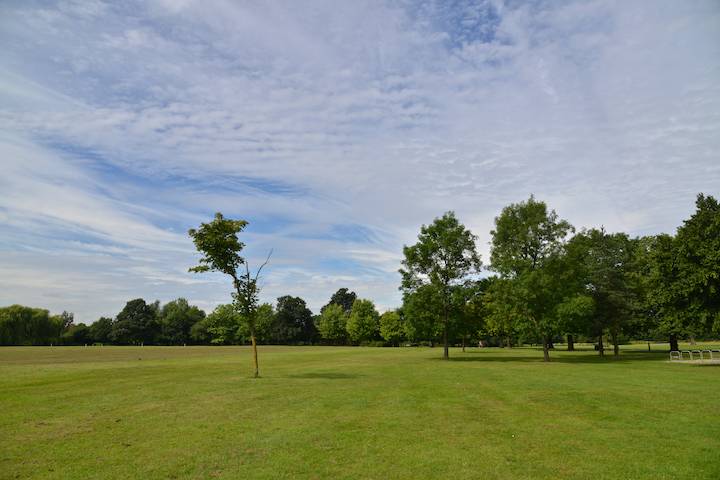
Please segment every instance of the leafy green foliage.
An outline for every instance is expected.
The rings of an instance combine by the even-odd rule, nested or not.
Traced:
[[[676,236],[660,235],[644,240],[645,263],[647,268],[645,279],[649,311],[655,316],[659,330],[670,335],[694,335],[712,332],[720,334],[720,206],[715,198],[699,194],[696,203],[696,212],[678,228]]]
[[[455,286],[452,290],[452,309],[454,321],[450,323],[452,330],[456,337],[460,337],[463,348],[470,342],[474,342],[485,327],[487,312],[483,301],[484,295],[492,280],[488,279],[482,279],[475,281],[466,281],[463,285]]]
[[[555,211],[548,211],[546,203],[537,201],[531,196],[528,200],[505,207],[495,221],[495,228],[492,232],[491,257],[492,267],[506,282],[502,284],[503,298],[512,303],[507,313],[512,313],[518,331],[534,334],[543,340],[545,361],[549,361],[548,346],[553,335],[559,333],[560,325],[556,309],[565,297],[563,278],[564,269],[561,261],[566,235],[574,229],[567,221],[559,220]]]
[[[210,343],[221,345],[233,344],[238,343],[238,331],[241,325],[241,317],[234,305],[230,304],[220,304],[201,322],[209,338]]]
[[[264,303],[258,306],[255,320],[256,332],[260,341],[266,343],[270,341],[273,327],[276,321],[276,311],[270,303]],[[241,333],[244,337],[249,339],[249,329],[247,320],[243,319],[242,324],[242,329]]]
[[[364,299],[357,299],[354,303],[349,317],[347,321],[346,328],[349,339],[353,342],[357,343],[370,341],[378,338],[379,332],[379,315],[372,301]]]
[[[64,318],[60,316],[50,316],[48,310],[17,305],[12,305],[7,307],[0,308],[0,345],[47,345],[57,341],[67,325]]]
[[[347,335],[346,327],[348,316],[344,309],[342,304],[332,302],[325,306],[317,320],[316,326],[321,338],[333,344],[342,344],[345,342]]]
[[[442,326],[444,349],[444,358],[448,358],[450,319],[452,307],[452,289],[462,284],[472,275],[478,272],[481,267],[481,261],[476,249],[475,241],[476,237],[457,220],[454,212],[448,212],[428,226],[423,225],[415,245],[403,247],[404,258],[400,272],[402,279],[401,289],[407,295],[415,292],[422,287],[434,290],[434,295],[427,292],[414,300],[436,295],[441,307],[441,316],[425,316],[425,320],[439,320]]]
[[[135,299],[126,303],[125,307],[117,316],[112,328],[110,338],[114,343],[123,344],[140,344],[145,343],[152,344],[157,338],[159,333],[158,312],[158,304],[147,304],[144,299]]]
[[[527,201],[511,204],[504,208],[499,216],[495,218],[495,228],[491,232],[492,237],[491,256],[491,268],[505,278],[519,276],[524,273],[542,269],[552,259],[562,253],[564,237],[574,229],[567,221],[559,219],[555,211],[548,211],[547,205],[531,196]]]
[[[400,314],[396,311],[387,311],[381,315],[379,321],[380,329],[380,333],[383,339],[390,344],[397,345],[404,340],[405,334],[405,329]]]
[[[632,240],[624,233],[609,234],[603,229],[591,229],[580,232],[571,239],[567,246],[567,259],[571,261],[568,270],[575,268],[575,279],[583,287],[576,297],[571,297],[562,304],[562,316],[566,321],[574,318],[579,324],[586,323],[587,331],[590,335],[600,336],[608,330],[615,346],[615,354],[619,354],[618,339],[621,333],[631,333],[635,306],[637,302],[633,296],[634,291],[631,287],[635,265],[634,256],[636,249]],[[578,327],[567,331],[581,331]],[[592,299],[592,306],[588,305],[588,299]],[[589,315],[583,323],[584,314]]]
[[[561,324],[561,330],[572,333],[579,332],[591,332],[591,335],[598,335],[598,326],[594,321],[596,317],[595,314],[596,301],[589,295],[580,293],[566,298],[558,305],[557,310],[558,318]]]
[[[491,335],[506,339],[511,338],[517,334],[518,325],[522,324],[523,320],[523,313],[518,302],[515,297],[518,294],[513,290],[516,284],[509,279],[504,278],[492,277],[483,296],[483,305],[485,309],[486,316],[485,321],[485,332]]]
[[[202,223],[198,229],[190,229],[188,233],[192,239],[197,249],[203,255],[199,261],[199,265],[191,268],[190,272],[200,272],[215,271],[229,275],[234,278],[237,276],[237,269],[246,262],[240,254],[245,245],[236,237],[247,225],[247,221],[227,219],[218,211],[213,221],[209,223]]]
[[[160,312],[159,320],[161,332],[161,342],[166,344],[177,345],[189,343],[192,341],[190,333],[192,326],[205,318],[205,313],[197,307],[189,305],[188,301],[184,298],[180,298],[167,303],[163,306]]]
[[[272,334],[273,343],[281,344],[294,343],[312,343],[316,336],[317,332],[313,319],[312,311],[307,307],[306,302],[301,298],[287,295],[277,298],[277,309],[275,317],[275,323]]]
[[[690,327],[693,333],[698,334],[712,332],[716,334],[720,333],[720,203],[713,197],[699,194],[696,201],[696,212],[677,229],[676,242],[679,274],[683,281],[682,290],[686,293],[688,314],[694,318]]]
[[[61,337],[61,343],[65,345],[83,345],[92,343],[92,338],[90,332],[90,328],[81,322],[80,324],[71,324],[63,333]]]
[[[443,301],[438,291],[431,285],[423,285],[412,291],[405,292],[403,296],[403,305],[402,309],[403,313],[405,334],[408,340],[414,342],[427,341],[433,343],[437,342],[442,335],[443,323]]]
[[[258,306],[255,317],[255,328],[256,338],[259,343],[272,343],[272,335],[276,320],[276,313],[272,304],[268,303],[263,303]],[[237,343],[244,343],[251,342],[250,325],[246,317],[240,315],[238,318],[239,325],[236,339]]]
[[[250,272],[249,266],[245,260],[240,254],[245,245],[236,237],[247,225],[247,221],[226,219],[219,211],[211,223],[202,223],[198,229],[190,229],[188,233],[192,239],[197,249],[202,255],[198,266],[190,268],[190,272],[199,272],[216,271],[228,275],[232,278],[235,291],[233,295],[235,305],[242,317],[246,320],[252,345],[254,369],[254,377],[259,377],[259,370],[257,356],[255,323],[256,319],[259,297],[258,279],[261,271],[269,260],[271,252],[265,262],[259,267],[254,276]],[[238,274],[238,268],[242,265],[246,266],[243,274]]]
[[[477,254],[475,242],[476,237],[458,221],[453,212],[448,212],[428,226],[422,225],[417,244],[410,246],[404,246],[403,251],[405,257],[402,263],[403,267],[400,271],[402,278],[401,290],[412,291],[423,285],[433,285],[442,295],[449,294],[449,287],[462,283],[468,275],[475,273],[481,268],[480,256]]]
[[[340,305],[345,313],[349,314],[352,308],[353,303],[358,298],[355,292],[351,291],[347,288],[341,288],[333,294],[328,304],[321,308],[321,313],[329,306],[334,304],[336,305]]]
[[[113,322],[112,318],[102,317],[89,326],[91,340],[93,344],[94,343],[108,343],[111,341],[111,337]]]

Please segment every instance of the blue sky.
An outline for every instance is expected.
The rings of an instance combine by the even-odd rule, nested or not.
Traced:
[[[287,294],[303,296],[315,311],[340,287],[349,287],[384,309],[399,305],[398,274],[402,245],[413,242],[420,226],[451,208],[476,234],[485,261],[493,219],[504,205],[535,194],[577,227],[601,226],[634,234],[670,232],[691,213],[697,192],[720,195],[720,4],[716,1],[362,1],[258,2],[200,0],[23,2],[3,1],[0,14],[0,304],[20,303],[74,312],[80,322],[116,314],[131,297],[165,301],[182,296],[208,310],[229,298],[229,284],[221,277],[189,274],[197,257],[186,232],[218,211],[251,222],[244,235],[249,260],[256,266],[271,247],[275,250],[264,281],[263,301]]]

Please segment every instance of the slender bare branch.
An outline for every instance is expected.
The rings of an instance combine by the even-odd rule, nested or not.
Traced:
[[[258,269],[255,276],[255,281],[257,281],[262,270],[268,263],[270,259],[274,249],[270,249],[270,250],[265,261],[264,262]]]

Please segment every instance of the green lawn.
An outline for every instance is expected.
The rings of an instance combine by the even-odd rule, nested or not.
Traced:
[[[338,478],[479,479],[508,478],[707,479],[720,477],[720,367],[667,363],[667,353],[647,353],[642,343],[624,351],[620,360],[598,359],[594,352],[552,352],[553,362],[545,365],[536,349],[453,349],[449,363],[440,360],[441,348],[260,347],[261,379],[250,379],[250,351],[244,347],[0,347],[0,478],[159,478]]]

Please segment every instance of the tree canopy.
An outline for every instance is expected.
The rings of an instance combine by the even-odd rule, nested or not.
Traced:
[[[449,337],[452,303],[452,288],[462,284],[471,275],[478,273],[482,265],[475,243],[476,237],[456,219],[454,212],[447,212],[442,217],[436,218],[432,224],[422,227],[416,244],[403,247],[404,258],[400,272],[402,279],[401,288],[406,294],[414,292],[423,287],[432,289],[439,298],[442,312],[440,318],[444,345],[443,358],[449,359]]]
[[[197,250],[202,254],[198,265],[189,269],[193,273],[216,271],[230,276],[235,290],[233,294],[234,303],[240,314],[246,319],[252,344],[254,374],[255,378],[259,377],[255,325],[259,296],[258,279],[261,271],[268,261],[270,257],[260,266],[253,276],[248,264],[240,254],[246,244],[239,240],[238,235],[249,224],[243,220],[226,219],[219,211],[215,216],[214,220],[208,223],[202,223],[198,229],[190,229],[188,233],[193,240]],[[237,270],[244,265],[244,273]]]
[[[357,343],[365,342],[377,339],[379,335],[379,315],[372,301],[365,299],[356,299],[351,310],[346,326],[348,336],[351,341]]]
[[[559,332],[559,324],[556,309],[563,299],[562,268],[560,261],[567,235],[574,229],[566,220],[560,220],[554,210],[549,210],[544,202],[537,201],[532,195],[528,200],[506,206],[495,220],[495,227],[492,231],[491,256],[491,268],[507,281],[501,284],[505,292],[502,298],[512,303],[512,311],[519,329],[537,336],[543,342],[544,360],[549,361],[549,346],[552,336]]]
[[[334,344],[343,344],[347,337],[346,324],[347,326],[348,315],[341,304],[331,303],[325,306],[317,321],[317,328],[318,332],[323,339]]]
[[[351,291],[347,288],[341,288],[332,295],[330,301],[326,305],[321,308],[321,313],[329,306],[334,304],[341,306],[344,312],[348,314],[352,308],[353,303],[358,298],[355,292]]]

